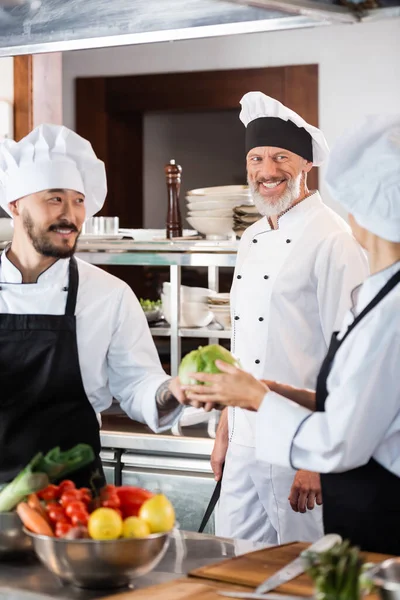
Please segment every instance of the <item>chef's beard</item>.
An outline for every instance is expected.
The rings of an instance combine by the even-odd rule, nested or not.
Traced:
[[[264,216],[269,217],[281,214],[290,208],[293,203],[300,197],[301,185],[303,174],[301,171],[298,176],[288,180],[286,188],[280,197],[272,203],[269,203],[267,198],[258,192],[256,183],[248,181],[248,183],[252,198],[259,213]]]
[[[49,231],[54,230],[55,228],[65,226],[73,228],[77,231],[74,225],[66,221],[54,224],[49,228],[46,231],[35,226],[34,222],[30,214],[25,210],[22,216],[22,220],[25,231],[30,239],[35,250],[40,254],[44,256],[60,259],[65,258],[69,258],[74,255],[79,236],[77,236],[74,245],[71,247],[67,246],[64,247],[53,244],[47,235]]]

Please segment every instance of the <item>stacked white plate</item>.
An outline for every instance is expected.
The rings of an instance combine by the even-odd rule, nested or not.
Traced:
[[[235,206],[252,204],[250,193],[247,186],[239,185],[231,185],[227,186],[221,186],[195,189],[188,192],[186,198],[188,214],[187,219],[189,223],[194,229],[203,234],[210,239],[214,239],[231,236],[233,232],[233,210]]]
[[[225,329],[231,329],[230,299],[230,293],[218,293],[208,297],[208,306],[209,310],[213,313],[215,321],[221,325]]]

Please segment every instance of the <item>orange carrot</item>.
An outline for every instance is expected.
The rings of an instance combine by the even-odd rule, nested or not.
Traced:
[[[16,511],[22,522],[26,528],[34,533],[41,535],[45,535],[50,537],[54,537],[54,534],[50,526],[46,521],[36,510],[32,508],[25,502],[22,502],[18,504]]]
[[[46,522],[50,524],[46,511],[42,505],[38,497],[35,493],[28,495],[28,499],[27,501],[29,506],[42,516]]]

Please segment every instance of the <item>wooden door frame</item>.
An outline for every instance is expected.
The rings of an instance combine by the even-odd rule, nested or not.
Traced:
[[[308,65],[179,73],[169,73],[110,77],[78,78],[76,82],[76,132],[90,140],[98,156],[105,162],[108,176],[108,198],[102,213],[106,215],[119,215],[122,227],[143,227],[143,114],[150,111],[209,111],[239,109],[239,100],[247,91],[258,90],[275,98],[298,113],[312,125],[318,126],[318,65]],[[316,189],[318,185],[318,172],[313,168],[308,177],[309,188]]]
[[[23,55],[14,57],[13,65],[14,69],[14,139],[18,141],[25,136],[34,128],[43,123],[62,124],[62,53],[50,53],[49,54]]]

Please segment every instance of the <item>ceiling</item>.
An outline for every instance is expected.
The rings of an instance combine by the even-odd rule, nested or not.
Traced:
[[[114,46],[236,34],[241,33],[268,31],[327,25],[337,22],[352,23],[359,21],[400,16],[400,0],[0,0],[0,56]]]

